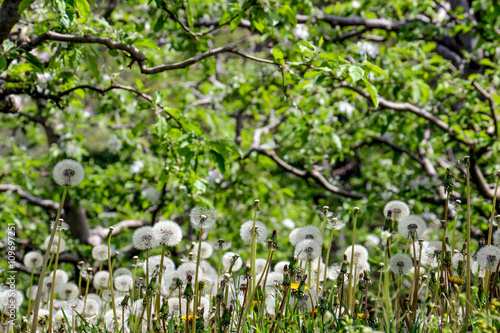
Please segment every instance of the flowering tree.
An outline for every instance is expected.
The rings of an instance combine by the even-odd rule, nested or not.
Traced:
[[[31,236],[35,245],[44,242],[33,233],[56,216],[59,194],[49,175],[55,162],[67,157],[81,161],[88,176],[66,201],[62,215],[79,242],[97,245],[107,236],[107,225],[116,224],[115,232],[145,225],[164,216],[184,217],[195,202],[211,205],[224,214],[218,223],[227,225],[258,197],[268,218],[307,220],[314,205],[330,205],[340,216],[348,205],[369,206],[362,214],[378,213],[386,198],[416,199],[414,205],[430,212],[447,197],[440,184],[447,168],[451,169],[457,186],[461,184],[459,158],[470,155],[473,189],[480,197],[491,199],[498,152],[499,54],[498,4],[494,0],[408,1],[346,1],[342,2],[249,0],[237,2],[215,1],[54,1],[4,0],[0,10],[0,116],[2,125],[0,199],[2,220],[18,221],[18,232]],[[456,187],[451,198],[460,198],[465,195],[462,187]],[[478,201],[476,211],[487,217],[486,205]]]

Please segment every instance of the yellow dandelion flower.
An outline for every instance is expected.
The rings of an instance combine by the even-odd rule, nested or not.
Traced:
[[[290,287],[292,291],[293,290],[298,290],[300,284],[298,283],[291,283]],[[304,290],[309,290],[309,288],[306,284],[304,287]]]
[[[187,320],[185,319],[189,320],[189,321],[193,319],[193,315],[190,314],[187,318],[185,317],[187,316],[182,316],[181,319],[183,320]],[[196,319],[200,318],[198,316],[197,315]]]
[[[453,284],[459,285],[460,286],[464,284],[465,282],[466,281],[457,277],[449,277],[449,282]]]

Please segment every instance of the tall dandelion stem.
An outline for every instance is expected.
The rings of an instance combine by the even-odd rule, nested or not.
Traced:
[[[33,317],[31,329],[31,333],[37,333],[38,315],[42,294],[42,289],[44,288],[38,287],[36,297],[34,302]],[[51,253],[50,249],[47,249],[43,259],[43,264],[40,273],[39,281],[43,282],[45,275],[49,257]],[[61,215],[67,193],[69,187],[65,186],[63,192],[55,220],[57,224]],[[51,245],[53,242],[57,229],[56,225],[52,230],[48,244]]]
[[[199,275],[200,257],[201,257],[202,240],[203,228],[200,228],[198,243],[198,246],[196,260],[195,281],[194,280],[195,285],[194,298],[193,315],[192,324],[192,332],[195,333],[196,331],[196,319],[198,304],[198,299],[199,287],[198,283]],[[190,320],[187,317],[186,321]]]
[[[108,259],[109,279],[109,286],[111,293],[111,297],[113,313],[115,325],[117,325],[118,324],[117,317],[114,292],[113,281],[112,274],[113,270],[111,258],[111,238],[114,228],[115,227],[110,227],[108,234]]]
[[[252,289],[253,291],[256,287],[255,275],[256,269],[255,265],[256,259],[256,243],[257,239],[256,226],[256,221],[258,212],[260,209],[259,204],[259,200],[255,200],[254,203],[255,210],[254,213],[253,225],[252,229],[251,250],[251,273],[253,278],[252,281]],[[249,300],[250,303],[253,300]]]
[[[500,184],[500,169],[495,172],[497,179],[494,192],[492,204],[492,211],[491,216],[489,229],[488,236],[488,240],[487,245],[491,245],[492,232],[495,213],[496,202],[499,184]]]
[[[466,176],[467,200],[466,221],[467,225],[466,244],[466,253],[467,257],[466,262],[466,310],[464,324],[463,330],[467,330],[469,325],[469,318],[471,311],[470,307],[471,305],[471,254],[470,250],[471,236],[471,213],[470,190],[470,160],[469,156],[465,156]]]
[[[354,216],[353,223],[353,227],[351,255],[350,266],[349,279],[348,284],[349,282],[349,298],[351,314],[353,314],[354,310],[354,299],[355,285],[353,288],[352,282],[353,274],[354,258],[355,246],[354,248],[355,242],[355,235],[356,231],[357,217],[359,209],[358,207],[354,207],[353,212]]]
[[[331,230],[330,239],[329,238],[327,253],[325,261],[325,266],[323,284],[323,290],[326,291],[327,272],[328,272],[329,259],[331,250],[332,242],[333,242],[334,230]]]
[[[52,281],[50,294],[49,309],[49,325],[48,332],[52,332],[53,316],[53,307],[55,287],[55,282],[57,274],[57,270],[60,248],[61,241],[62,235],[62,226],[60,228],[59,225],[63,225],[62,224],[63,220],[61,219],[57,221],[56,220],[55,229],[59,228],[58,243],[55,257],[54,270]],[[52,243],[49,243],[50,248],[49,250],[53,249],[52,248]]]
[[[319,295],[320,275],[321,263],[323,247],[323,243],[322,241],[320,255],[318,259],[317,271],[316,284],[316,294]],[[324,206],[323,208],[323,212],[324,216],[322,228],[322,234],[323,236],[325,232],[326,222],[327,220],[329,207],[328,206]],[[326,271],[326,265],[325,267],[325,273]]]

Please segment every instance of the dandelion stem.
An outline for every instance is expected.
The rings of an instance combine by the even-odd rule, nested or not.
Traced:
[[[192,324],[192,332],[195,333],[196,329],[196,317],[198,305],[198,296],[199,288],[198,283],[199,273],[199,269],[201,253],[202,241],[203,227],[200,228],[198,243],[198,249],[196,259],[195,282],[194,280],[195,285],[194,298],[193,317]]]
[[[492,234],[493,224],[494,220],[497,195],[498,190],[500,183],[500,171],[497,171],[496,176],[497,174],[497,179],[494,192],[492,204],[492,211],[491,216],[489,229],[488,236],[488,240],[487,245],[491,245]]]
[[[62,226],[62,220],[58,220],[60,221],[56,221],[55,229],[59,228],[58,243],[55,258],[54,269],[53,274],[50,294],[49,309],[49,323],[48,332],[52,332],[53,316],[53,306],[54,298],[55,286],[55,282],[57,275],[57,270],[59,257],[60,247],[62,236],[62,227],[63,226],[59,227],[60,223]],[[52,248],[52,243],[49,243],[50,249]]]
[[[90,272],[88,272],[87,279],[85,294],[84,299],[84,304],[83,308],[82,317],[85,318],[85,314],[86,308],[87,298],[90,282],[92,273]]]
[[[332,243],[333,241],[334,231],[332,228],[331,232],[330,237],[328,244],[327,255],[326,254],[325,265],[324,275],[323,286],[323,290],[326,291],[327,272],[328,270],[329,260],[331,249]]]
[[[471,305],[471,254],[470,250],[471,236],[471,211],[470,188],[470,161],[468,156],[466,156],[466,178],[467,198],[467,202],[466,219],[467,223],[466,240],[466,252],[467,256],[466,267],[466,310],[463,329],[464,331],[468,330],[469,322],[469,318],[471,311],[470,307]]]
[[[109,279],[109,286],[111,293],[111,300],[114,318],[114,321],[116,326],[118,325],[116,309],[115,302],[114,290],[113,283],[113,279],[112,275],[113,269],[111,258],[111,241],[112,231],[115,229],[111,226],[108,235],[108,249],[107,247],[108,253],[108,259]]]
[[[352,286],[352,278],[354,262],[354,255],[355,249],[354,251],[355,239],[356,227],[357,221],[357,217],[359,209],[358,207],[354,207],[353,212],[354,215],[353,226],[352,242],[351,247],[351,253],[350,268],[348,286],[349,290],[348,295],[348,299],[350,304],[351,314],[353,313],[354,309],[354,302],[352,301],[354,298],[354,293],[355,287]]]
[[[317,273],[316,282],[316,295],[319,295],[320,275],[321,262],[323,250],[323,241],[321,244],[321,250],[320,255],[318,259]],[[323,208],[323,212],[324,216],[322,228],[322,235],[326,234],[325,233],[326,222],[327,220],[329,207],[328,206],[324,206]],[[326,271],[326,265],[325,267],[325,273]]]
[[[162,283],[163,269],[164,259],[165,255],[166,245],[163,245],[162,247],[162,251],[160,263],[159,278],[158,283],[159,281],[160,294],[159,292],[156,298],[156,313],[159,314],[160,312],[161,302],[161,289]]]
[[[34,303],[34,311],[31,329],[31,333],[37,333],[38,315],[42,294],[43,289],[40,285],[37,289],[37,294]],[[47,249],[43,260],[43,264],[40,273],[39,281],[43,281],[45,276],[47,265],[51,251]],[[69,187],[65,186],[63,192],[59,206],[56,216],[56,225],[61,215],[68,188]],[[48,243],[51,247],[57,229],[58,228],[54,227],[51,233],[51,235]]]

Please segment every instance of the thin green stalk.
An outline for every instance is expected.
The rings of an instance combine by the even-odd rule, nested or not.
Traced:
[[[352,300],[354,296],[353,296],[355,288],[352,285],[354,258],[354,254],[355,236],[356,231],[357,217],[359,209],[358,207],[354,207],[353,212],[354,216],[353,225],[353,231],[351,247],[351,253],[350,268],[348,286],[349,290],[348,294],[348,298],[349,302],[351,313],[352,314],[354,310],[354,303],[350,301]]]
[[[323,283],[323,290],[326,291],[327,274],[329,262],[329,260],[331,249],[332,243],[333,241],[334,231],[332,228],[330,238],[328,244],[328,248],[326,257],[325,262],[324,278]]]
[[[53,316],[53,305],[55,289],[55,282],[57,274],[58,261],[59,257],[60,247],[62,236],[62,227],[60,227],[58,238],[58,243],[55,258],[54,268],[51,287],[49,305],[49,321],[48,332],[52,332]],[[57,229],[61,224],[62,226],[62,220],[58,220],[55,227]],[[52,243],[49,243],[50,248],[52,248]]]
[[[200,228],[199,234],[198,245],[198,249],[196,259],[195,282],[194,280],[195,285],[194,298],[193,317],[192,322],[192,333],[195,333],[196,329],[196,319],[198,304],[198,298],[199,288],[198,283],[199,273],[199,269],[201,253],[203,228]],[[187,317],[186,321],[190,320]]]
[[[158,279],[159,283],[160,293],[157,294],[156,301],[156,313],[158,314],[160,313],[161,301],[161,295],[162,281],[163,269],[164,259],[166,247],[164,244],[162,247],[162,251],[160,263],[159,280]]]
[[[27,312],[28,320],[30,319],[31,301],[32,288],[33,284],[34,274],[34,269],[32,269],[30,280],[30,284],[29,289],[30,291],[28,299],[28,308]]]
[[[467,223],[466,246],[466,253],[467,257],[466,266],[466,310],[463,330],[466,331],[469,325],[469,317],[471,313],[471,254],[470,250],[471,236],[471,211],[470,188],[470,161],[469,156],[465,156],[466,164],[466,177],[467,199],[467,208],[466,219]]]
[[[42,288],[40,286],[37,290],[37,294],[34,303],[33,317],[31,329],[31,333],[37,333],[38,315],[42,294]],[[53,229],[48,243],[51,245],[55,236],[57,229],[57,224],[61,215],[68,188],[69,187],[65,186],[63,192],[55,220],[55,225]],[[50,254],[50,249],[47,250],[44,256],[43,263],[40,273],[39,281],[43,281],[45,277],[46,269]]]
[[[84,299],[84,304],[83,308],[82,317],[85,318],[85,316],[86,306],[88,293],[90,282],[92,275],[92,270],[93,269],[89,268],[89,272],[88,273],[86,287]]]
[[[321,246],[321,250],[320,255],[318,259],[317,275],[316,280],[316,294],[319,295],[320,275],[321,262],[323,250],[323,242],[322,241]],[[322,228],[322,235],[326,234],[325,233],[326,221],[327,220],[329,207],[328,206],[324,206],[323,208],[323,212],[324,216]],[[325,265],[325,273],[327,269]]]
[[[491,245],[492,231],[495,213],[496,202],[499,184],[500,184],[500,170],[497,170],[495,174],[497,177],[497,179],[494,192],[492,206],[492,210],[488,235],[488,241],[487,245]]]
[[[114,317],[115,327],[118,325],[116,309],[115,303],[115,299],[113,281],[112,275],[113,271],[112,263],[111,258],[111,238],[114,227],[110,227],[110,229],[108,235],[108,260],[109,278],[109,282],[108,282],[111,293],[111,298],[113,313]]]
[[[257,237],[255,227],[256,229],[256,224],[257,214],[259,210],[259,200],[255,200],[255,209],[253,223],[252,231],[251,250],[251,263],[252,285],[252,289],[256,288],[255,274],[256,270],[255,264],[256,260],[256,243]]]

